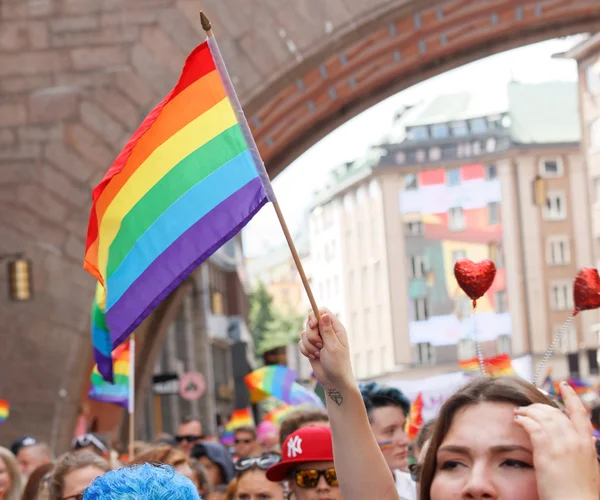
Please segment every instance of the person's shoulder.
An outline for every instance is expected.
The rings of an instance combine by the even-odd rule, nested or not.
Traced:
[[[409,473],[398,470],[394,470],[394,476],[397,490],[402,500],[416,500],[417,496],[416,483],[412,479]]]

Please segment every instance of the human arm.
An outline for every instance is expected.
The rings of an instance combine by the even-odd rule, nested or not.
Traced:
[[[367,498],[376,498],[380,500],[398,500],[399,496],[395,486],[394,478],[372,433],[365,406],[352,372],[347,335],[343,326],[336,317],[326,309],[322,309],[320,322],[311,312],[300,342],[300,350],[310,361],[316,377],[323,386],[325,391],[332,435],[336,471],[344,500],[363,500]]]

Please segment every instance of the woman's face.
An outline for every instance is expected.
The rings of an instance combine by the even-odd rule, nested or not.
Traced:
[[[75,496],[83,492],[89,486],[90,486],[94,479],[104,474],[103,470],[97,467],[91,465],[72,471],[65,475],[64,482],[63,498]]]
[[[242,474],[237,483],[237,487],[236,500],[284,500],[284,495],[283,488],[280,483],[271,482],[266,477],[264,471],[254,469]]]
[[[212,487],[214,487],[220,484],[224,483],[224,478],[222,478],[221,470],[218,464],[216,464],[209,459],[209,458],[205,456],[200,458],[199,457],[199,462],[203,465],[206,471],[208,479]]]
[[[533,462],[532,447],[526,432],[514,422],[514,405],[506,403],[491,403],[487,402],[465,407],[457,412],[446,436],[437,452],[437,466],[430,491],[431,500],[456,500],[485,498],[491,500],[539,500]]]
[[[2,458],[0,458],[0,494],[5,495],[10,492],[12,485],[12,481],[6,464]]]
[[[408,468],[408,447],[409,441],[407,435],[404,431],[406,422],[406,417],[402,409],[397,406],[388,406],[373,409],[369,413],[372,431],[379,443],[391,442],[392,446],[381,449],[387,463],[391,470],[399,470],[406,471]]]

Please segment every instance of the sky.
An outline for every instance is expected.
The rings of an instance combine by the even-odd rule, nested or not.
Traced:
[[[552,55],[569,49],[579,41],[579,37],[569,37],[544,42],[512,50],[471,63],[425,81],[401,92],[370,108],[344,124],[324,138],[287,167],[273,182],[275,192],[292,235],[302,230],[306,223],[306,211],[313,194],[327,183],[329,170],[345,162],[351,161],[364,154],[370,146],[380,143],[382,138],[389,132],[395,112],[405,104],[414,104],[437,95],[484,89],[490,89],[490,95],[497,95],[512,80],[524,83],[537,83],[552,80],[566,80],[575,81],[577,77],[576,63],[571,60],[552,59]],[[243,230],[244,251],[247,257],[263,256],[269,249],[282,245],[285,241],[272,205],[268,203]]]

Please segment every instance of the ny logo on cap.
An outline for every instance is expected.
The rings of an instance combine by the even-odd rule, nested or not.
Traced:
[[[302,450],[301,446],[302,440],[299,436],[295,436],[289,440],[287,447],[288,457],[293,458],[297,456],[302,454]]]

